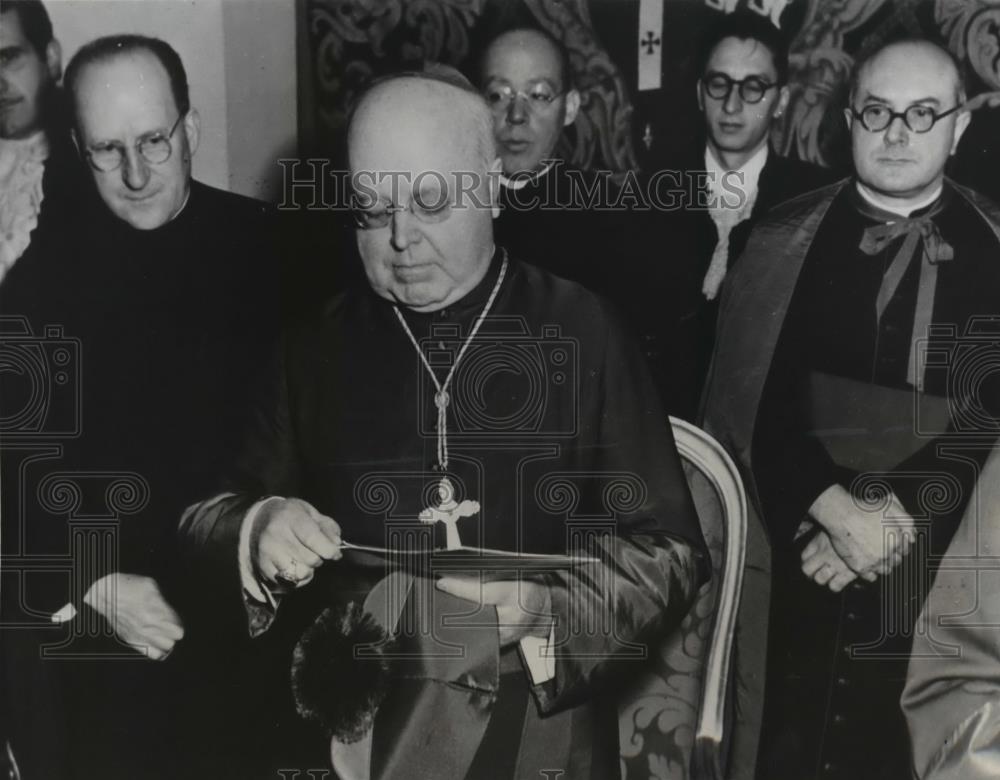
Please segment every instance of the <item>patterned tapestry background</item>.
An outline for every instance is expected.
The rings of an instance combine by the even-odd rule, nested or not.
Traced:
[[[298,0],[301,146],[307,153],[338,158],[346,115],[358,92],[374,76],[401,67],[419,67],[425,60],[453,64],[472,76],[485,42],[504,28],[525,24],[541,26],[563,41],[570,51],[575,78],[585,100],[579,119],[564,135],[561,152],[572,164],[586,168],[605,167],[617,171],[665,166],[700,132],[695,97],[694,57],[701,33],[716,15],[745,7],[779,19],[791,40],[792,103],[773,139],[780,152],[840,169],[847,163],[846,133],[840,110],[845,101],[844,86],[855,59],[887,38],[904,34],[929,36],[947,45],[964,66],[969,96],[1000,89],[1000,0],[664,0],[663,34],[649,48],[661,59],[662,88],[637,93],[637,59],[642,48],[637,0]],[[995,139],[1000,137],[1000,110],[980,110],[963,144],[953,173],[991,194],[1000,189],[991,172],[999,170]]]

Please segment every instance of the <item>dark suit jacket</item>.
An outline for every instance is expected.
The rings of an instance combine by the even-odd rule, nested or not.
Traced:
[[[499,196],[500,214],[495,223],[495,241],[512,255],[560,277],[575,281],[607,297],[612,290],[612,270],[621,256],[633,248],[624,242],[622,230],[627,218],[621,211],[607,208],[617,191],[609,179],[592,172],[571,168],[558,159],[547,172],[516,191],[501,185]]]
[[[645,352],[669,413],[690,420],[695,420],[715,340],[718,300],[708,301],[702,293],[702,284],[718,240],[717,230],[708,210],[689,202],[686,208],[668,212],[652,210],[642,232],[646,249],[635,254],[637,265],[628,276],[633,304],[629,308],[635,325],[643,339]],[[758,195],[750,218],[736,226],[730,234],[729,264],[731,269],[742,253],[753,226],[773,207],[785,200],[823,185],[831,180],[830,174],[815,165],[782,157],[772,150],[760,175]],[[674,165],[684,183],[692,186],[698,171],[704,171],[703,145]]]

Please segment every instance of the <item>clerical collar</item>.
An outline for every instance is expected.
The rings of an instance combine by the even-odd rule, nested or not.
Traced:
[[[549,172],[554,164],[550,162],[537,172],[528,175],[516,174],[513,179],[502,174],[500,176],[500,184],[513,192],[535,183]]]
[[[869,204],[880,210],[888,212],[903,218],[907,218],[919,211],[928,207],[940,198],[943,190],[943,184],[939,185],[931,194],[917,202],[904,207],[896,205],[874,192],[860,181],[855,181],[856,192]]]
[[[708,188],[711,195],[718,195],[727,192],[723,186],[723,175],[731,173],[742,174],[742,188],[747,200],[752,200],[757,192],[761,173],[767,161],[769,153],[769,146],[765,143],[760,149],[751,156],[741,168],[731,171],[723,166],[716,158],[707,144],[704,153],[705,169],[708,174]]]
[[[154,236],[162,237],[173,235],[176,230],[187,231],[191,226],[185,226],[182,221],[192,197],[195,186],[193,179],[189,185],[185,198],[177,212],[166,222],[152,229],[144,230],[136,228],[130,224],[107,211],[107,215],[116,229],[122,232],[119,235],[141,241],[145,241]]]
[[[189,182],[188,190],[181,206],[170,220],[161,227],[164,227],[172,224],[178,220],[184,212],[191,198],[193,187],[191,182]]]

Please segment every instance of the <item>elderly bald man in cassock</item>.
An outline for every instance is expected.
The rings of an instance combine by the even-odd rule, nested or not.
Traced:
[[[318,745],[340,777],[538,778],[547,769],[567,778],[618,777],[616,681],[639,668],[650,646],[679,624],[706,575],[704,543],[670,430],[641,357],[603,301],[577,285],[523,263],[492,242],[497,160],[488,106],[460,76],[445,70],[381,79],[360,100],[351,118],[347,149],[356,191],[357,240],[368,284],[334,298],[320,315],[286,335],[237,468],[221,494],[189,509],[180,528],[187,546],[227,576],[234,595],[238,570],[251,632],[282,647],[271,656],[287,688],[289,662],[297,711],[325,725],[277,760],[279,767],[304,767]],[[534,560],[531,573],[511,554],[479,578],[491,561],[475,558],[481,549],[564,556]],[[467,555],[466,571],[436,572],[442,555],[409,555],[403,545]],[[389,564],[356,546],[387,547]],[[276,722],[292,697],[274,703]]]

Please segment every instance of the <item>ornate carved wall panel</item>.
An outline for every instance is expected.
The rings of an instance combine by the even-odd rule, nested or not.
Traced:
[[[661,88],[637,92],[637,62],[644,35],[639,28],[639,0],[298,0],[301,146],[306,153],[336,157],[347,114],[360,89],[374,76],[401,67],[420,67],[424,61],[446,62],[472,74],[485,43],[498,32],[513,25],[536,25],[551,32],[568,46],[575,78],[583,93],[583,109],[575,126],[565,132],[560,151],[572,164],[586,168],[605,167],[617,172],[667,164],[679,146],[698,136],[699,120],[694,96],[696,43],[708,24],[718,15],[746,8],[777,20],[790,36],[792,104],[775,132],[774,143],[782,153],[841,168],[847,161],[846,132],[841,111],[848,76],[856,59],[888,37],[904,34],[929,36],[947,45],[965,67],[969,95],[1000,88],[1000,0],[663,0],[663,36],[655,41],[661,60]],[[957,164],[972,175],[997,158],[988,139],[996,137],[999,112],[981,112]]]

